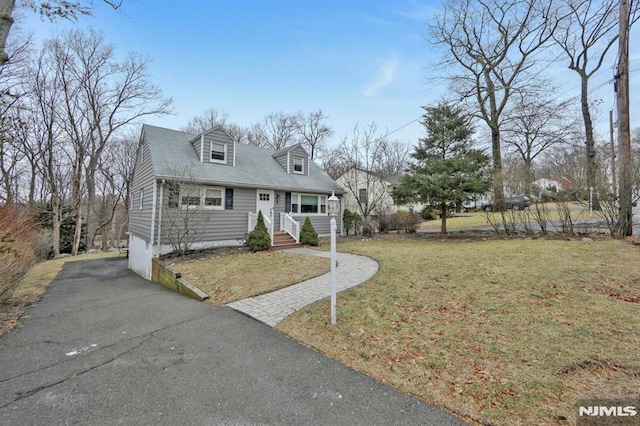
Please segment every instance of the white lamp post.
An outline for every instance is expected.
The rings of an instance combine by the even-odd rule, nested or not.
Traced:
[[[336,324],[336,230],[337,226],[335,217],[339,214],[340,208],[340,201],[332,190],[332,195],[327,199],[328,207],[328,214],[331,218],[330,223],[331,231],[330,236],[331,234],[331,324]]]

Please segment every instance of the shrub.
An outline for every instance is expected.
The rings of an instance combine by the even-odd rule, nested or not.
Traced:
[[[382,234],[387,233],[392,229],[393,229],[392,224],[393,215],[386,209],[379,209],[377,212],[377,222],[378,232]]]
[[[249,248],[254,252],[266,250],[271,247],[271,238],[266,227],[261,210],[258,214],[257,223],[254,229],[249,234],[246,242]]]
[[[353,235],[357,234],[362,224],[362,220],[360,216],[357,212],[353,212],[347,209],[345,209],[343,213],[343,226],[345,231],[348,237],[350,231],[353,231]]]
[[[302,227],[300,235],[300,242],[304,244],[308,244],[313,246],[317,246],[319,244],[319,240],[318,235],[313,227],[309,217],[307,217]]]
[[[392,223],[394,228],[400,231],[407,233],[415,233],[418,227],[422,221],[422,216],[418,214],[411,212],[403,211],[399,211],[393,215]]]
[[[423,209],[422,210],[421,215],[424,220],[434,220],[438,219],[439,214],[437,209],[433,206],[429,205],[425,205]]]
[[[0,265],[2,265],[2,273],[0,276],[0,303],[6,302],[12,295],[20,280],[32,265],[35,260],[35,256],[31,241],[35,231],[36,226],[27,210],[19,210],[15,205],[5,205],[0,208]]]

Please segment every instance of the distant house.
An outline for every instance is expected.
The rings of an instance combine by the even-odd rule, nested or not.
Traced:
[[[550,191],[555,192],[559,192],[568,190],[572,189],[573,185],[567,178],[559,177],[554,179],[540,178],[533,182],[533,186],[534,185],[539,188],[541,192]]]
[[[340,198],[345,191],[313,162],[304,148],[299,144],[278,151],[237,143],[219,126],[197,135],[144,124],[141,134],[140,147],[132,180],[129,228],[129,268],[144,277],[150,278],[152,258],[175,251],[178,246],[196,249],[219,246],[243,245],[246,236],[255,226],[258,214],[261,210],[274,245],[280,233],[294,242],[298,241],[301,224],[308,216],[319,235],[330,235],[330,219],[327,214],[327,200],[333,190]],[[337,217],[339,231],[341,230],[341,217]]]
[[[404,205],[396,205],[392,197],[393,190],[397,188],[401,183],[403,177],[360,169],[354,167],[335,180],[345,191],[343,198],[343,208],[363,214],[367,216],[376,216],[379,211],[394,213],[399,210],[414,211],[418,212],[422,209],[422,205],[418,204]]]

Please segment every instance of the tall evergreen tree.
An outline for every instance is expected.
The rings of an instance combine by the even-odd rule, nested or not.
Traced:
[[[490,157],[482,150],[474,149],[471,137],[474,131],[469,118],[459,109],[442,102],[434,107],[425,107],[422,122],[426,129],[427,136],[422,139],[411,155],[415,161],[403,179],[401,184],[393,193],[394,201],[398,204],[405,204],[411,202],[421,202],[437,206],[442,219],[441,232],[447,234],[446,219],[450,209],[470,199],[473,195],[486,192],[491,186]]]

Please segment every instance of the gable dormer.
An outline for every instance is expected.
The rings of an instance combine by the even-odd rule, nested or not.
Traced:
[[[201,134],[190,142],[195,150],[201,162],[206,163],[219,164],[235,166],[235,142],[224,130],[221,126],[217,126],[212,129]]]
[[[280,150],[273,154],[273,157],[288,174],[297,175],[308,176],[309,174],[310,159],[308,154],[301,144],[296,144],[296,145]]]

